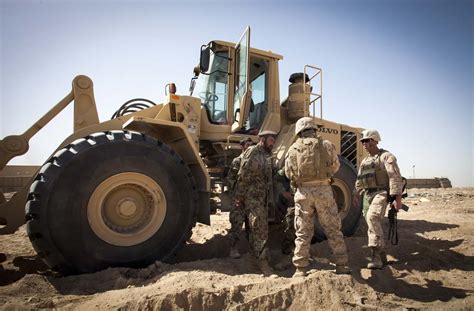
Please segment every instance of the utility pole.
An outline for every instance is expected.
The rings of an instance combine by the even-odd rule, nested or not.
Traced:
[[[412,165],[413,173],[413,179],[415,179],[415,165]]]

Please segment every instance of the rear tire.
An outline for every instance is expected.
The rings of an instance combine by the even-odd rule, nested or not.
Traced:
[[[97,133],[76,141],[56,153],[41,169],[30,189],[26,209],[28,235],[37,253],[49,267],[62,273],[91,272],[115,266],[142,267],[156,260],[164,260],[176,252],[189,236],[195,223],[198,209],[198,194],[193,176],[182,159],[166,145],[152,137],[134,132],[113,131],[108,133]]]
[[[357,229],[362,211],[362,203],[355,208],[352,204],[352,195],[357,177],[357,173],[354,167],[344,158],[340,158],[340,168],[334,177],[332,186],[334,195],[338,209],[339,215],[341,219],[341,230],[345,236],[352,236]],[[326,239],[326,236],[319,223],[320,222],[316,222],[315,231],[315,240],[322,240]]]

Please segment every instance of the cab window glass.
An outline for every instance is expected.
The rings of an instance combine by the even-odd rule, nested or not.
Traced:
[[[210,64],[208,74],[201,74],[198,79],[192,95],[200,98],[202,106],[205,108],[210,122],[216,124],[228,124],[227,116],[228,102],[227,103],[228,93],[228,66],[227,51],[221,51],[211,55]]]
[[[241,104],[244,96],[247,91],[247,83],[248,73],[247,75],[248,67],[248,48],[247,44],[248,40],[248,33],[243,36],[236,51],[236,57],[237,61],[236,66],[235,87],[234,104],[234,116],[237,116],[240,111]]]
[[[252,90],[252,99],[248,122],[248,129],[260,129],[266,114],[267,108],[265,98],[266,72],[263,72],[255,79],[251,82]]]

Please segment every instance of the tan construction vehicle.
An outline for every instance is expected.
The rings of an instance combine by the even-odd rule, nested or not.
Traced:
[[[70,103],[74,101],[74,133],[65,139],[32,179],[29,184],[7,201],[2,193],[0,197],[0,234],[12,233],[25,223],[28,235],[39,257],[53,270],[63,273],[91,272],[114,266],[144,266],[156,260],[165,260],[174,254],[190,236],[196,222],[210,225],[210,196],[213,186],[220,184],[225,189],[224,175],[233,158],[239,154],[239,141],[246,136],[256,141],[260,130],[271,130],[279,133],[273,152],[276,167],[282,167],[287,150],[295,138],[294,127],[296,119],[313,114],[320,135],[336,144],[341,160],[341,167],[332,184],[346,236],[352,234],[357,226],[362,208],[351,206],[351,194],[356,178],[356,171],[363,152],[359,140],[361,129],[328,121],[322,117],[322,71],[315,67],[306,65],[302,73],[293,74],[290,79],[288,98],[282,103],[280,98],[278,65],[283,56],[250,47],[250,29],[248,27],[237,44],[221,41],[213,41],[201,47],[200,63],[195,69],[190,88],[191,96],[176,95],[174,84],[169,84],[166,102],[157,105],[147,100],[133,100],[123,104],[110,120],[100,123],[94,98],[92,80],[85,76],[77,76],[72,83],[72,91],[22,135],[9,136],[0,141],[0,169],[4,168],[9,160],[28,151],[28,140]],[[277,222],[276,203],[270,202],[269,216],[271,221]],[[273,195],[275,202],[278,198],[278,188]],[[314,116],[317,107],[320,112],[319,117]]]

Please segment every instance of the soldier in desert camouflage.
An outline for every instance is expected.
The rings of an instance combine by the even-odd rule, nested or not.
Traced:
[[[316,135],[317,127],[311,117],[303,117],[296,122],[295,133],[298,137],[296,141],[289,149],[285,164],[285,174],[289,178],[292,188],[296,190],[294,198],[295,204],[295,228],[296,232],[295,247],[293,258],[293,263],[296,267],[296,271],[293,277],[299,277],[306,276],[309,263],[310,253],[309,254],[311,240],[314,234],[314,219],[315,213],[321,225],[326,234],[333,258],[336,264],[336,274],[347,274],[351,272],[347,265],[348,259],[346,247],[341,229],[341,222],[329,180],[338,170],[340,165],[334,144]]]
[[[381,222],[386,210],[389,195],[395,197],[394,208],[398,211],[402,205],[401,199],[403,190],[403,183],[399,168],[395,156],[388,151],[378,148],[378,144],[381,140],[378,130],[363,130],[361,141],[365,149],[369,155],[361,162],[356,183],[353,203],[358,205],[360,201],[360,195],[364,194],[370,205],[365,216],[368,227],[368,246],[371,250],[371,258],[367,266],[370,269],[381,269],[387,263],[383,231]]]
[[[272,131],[266,130],[259,133],[259,140],[258,144],[249,148],[243,153],[235,191],[234,193],[235,207],[243,210],[249,221],[249,241],[253,254],[258,260],[258,264],[264,275],[271,275],[272,271],[268,263],[268,252],[267,248],[268,232],[268,207],[269,191],[272,184],[272,162],[271,151],[275,142],[276,133]]]

